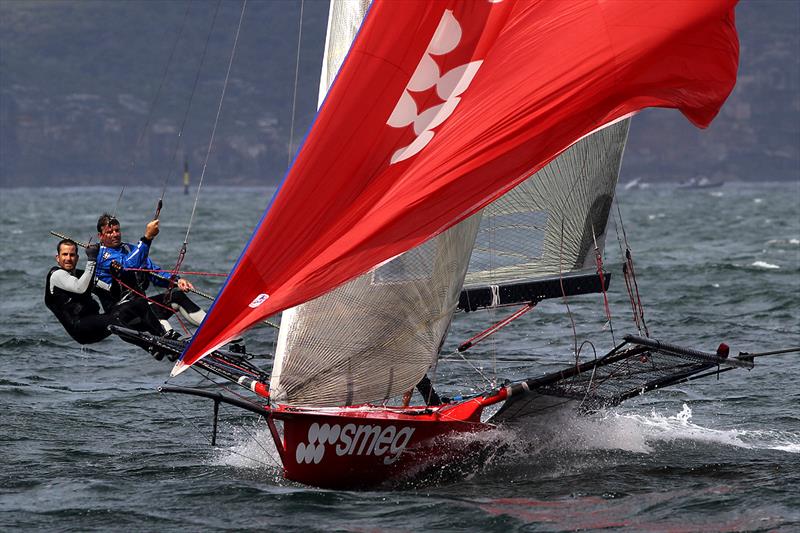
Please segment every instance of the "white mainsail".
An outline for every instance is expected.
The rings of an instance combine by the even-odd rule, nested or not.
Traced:
[[[625,119],[602,129],[576,142],[550,163],[517,187],[484,209],[481,227],[464,286],[499,285],[508,282],[560,275],[585,270],[595,271],[595,237],[599,251],[603,252],[607,224],[631,119]]]

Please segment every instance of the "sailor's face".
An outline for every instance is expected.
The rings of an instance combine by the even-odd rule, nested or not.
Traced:
[[[60,246],[56,259],[57,264],[63,269],[68,271],[72,271],[75,269],[79,256],[78,257],[77,247],[69,244],[64,244]]]
[[[115,224],[113,225],[107,225],[102,228],[102,232],[98,236],[100,241],[105,247],[115,248],[121,246],[121,232],[119,224]]]

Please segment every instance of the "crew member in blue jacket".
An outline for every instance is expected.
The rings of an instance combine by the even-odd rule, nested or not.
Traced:
[[[137,244],[123,243],[119,220],[105,212],[97,221],[98,238],[102,245],[98,255],[96,271],[98,295],[106,311],[119,303],[145,294],[150,282],[157,286],[166,288],[170,286],[171,277],[163,273],[138,271],[129,269],[162,270],[148,256],[152,240],[159,234],[159,220],[153,220],[146,225],[144,234]],[[155,303],[151,304],[151,308],[167,331],[172,329],[168,320],[173,314],[169,309],[177,311],[191,324],[199,326],[205,316],[205,312],[184,293],[194,288],[190,281],[175,275],[174,285],[178,290],[173,289],[148,298]]]

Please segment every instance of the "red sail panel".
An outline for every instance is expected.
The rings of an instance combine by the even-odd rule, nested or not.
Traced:
[[[734,86],[739,58],[732,0],[621,1],[449,1],[377,2],[372,8],[294,164],[175,373],[267,316],[318,296],[457,223],[514,187],[581,137],[610,122],[649,106],[677,108],[693,123],[704,128],[713,119]]]

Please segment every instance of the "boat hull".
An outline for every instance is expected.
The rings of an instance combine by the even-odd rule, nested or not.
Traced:
[[[479,421],[480,412],[466,403],[430,409],[423,407],[403,408],[365,406],[330,409],[307,409],[280,407],[272,411],[271,419],[283,422],[282,437],[273,432],[283,460],[285,477],[290,480],[317,487],[343,489],[363,489],[422,477],[434,470],[457,464],[479,452],[483,445],[478,439],[470,439],[468,435],[486,431],[495,427]]]

